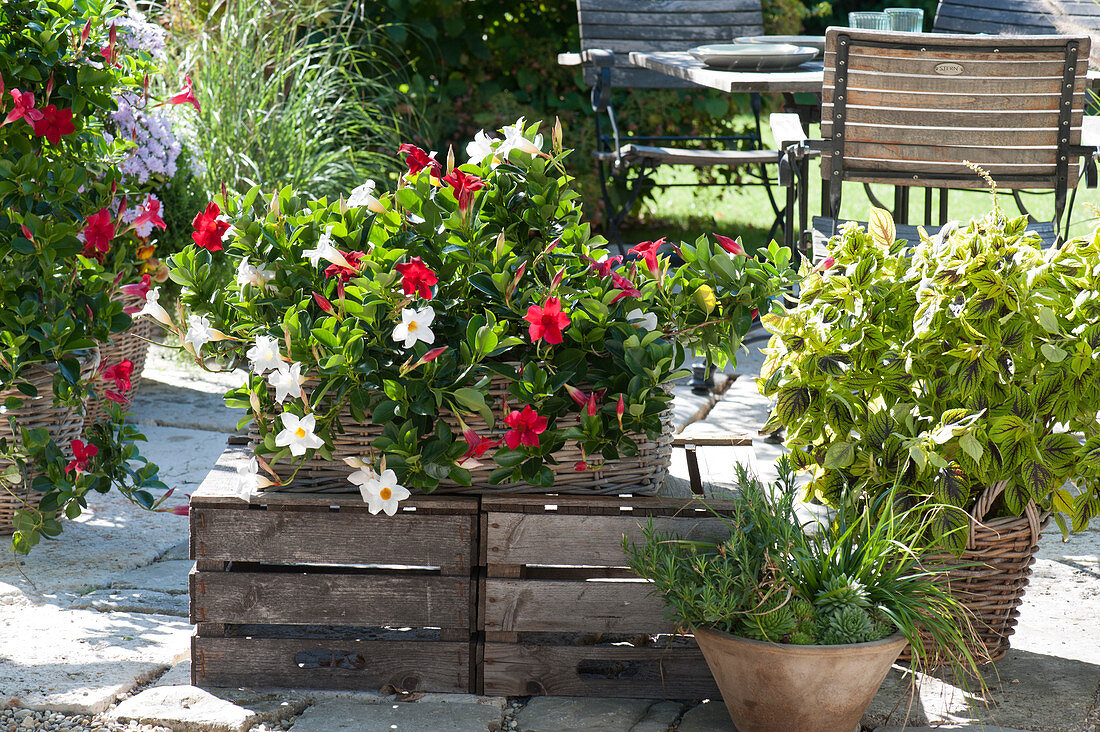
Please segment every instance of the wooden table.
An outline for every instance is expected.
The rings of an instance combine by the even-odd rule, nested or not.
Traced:
[[[820,94],[824,75],[822,62],[809,62],[793,70],[770,72],[729,71],[709,68],[687,52],[631,52],[629,58],[634,65],[728,93],[795,93],[804,92]],[[1087,76],[1089,89],[1100,92],[1100,70],[1090,69]]]

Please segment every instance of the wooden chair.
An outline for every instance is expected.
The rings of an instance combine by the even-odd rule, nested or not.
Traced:
[[[932,32],[951,33],[979,33],[1009,35],[1083,34],[1092,36],[1100,30],[1100,5],[1091,0],[941,0],[938,4]]]
[[[807,140],[795,115],[772,115],[773,133],[785,153],[780,169],[788,184],[788,231],[793,231],[793,210],[797,201],[802,231],[806,232],[808,171],[806,151],[821,151],[822,217],[815,217],[810,236],[820,244],[838,231],[844,182],[893,184],[895,217],[899,237],[915,242],[918,231],[907,221],[910,188],[924,188],[924,226],[932,227],[933,189],[939,189],[939,224],[947,223],[947,190],[985,188],[988,184],[965,163],[974,163],[989,173],[1000,189],[1037,189],[1054,191],[1054,220],[1029,225],[1050,245],[1056,241],[1068,191],[1077,184],[1080,157],[1090,160],[1094,148],[1080,146],[1089,42],[1085,36],[1034,36],[1024,37],[899,33],[832,28],[827,31],[822,108],[822,140]]]
[[[596,115],[597,157],[602,194],[606,207],[608,238],[620,242],[619,229],[641,192],[656,185],[651,174],[662,165],[683,165],[698,168],[722,167],[747,168],[756,183],[764,184],[776,215],[771,234],[781,222],[780,212],[772,194],[766,166],[778,164],[779,151],[760,149],[760,98],[751,96],[756,125],[753,134],[716,137],[678,137],[622,134],[612,101],[612,90],[633,93],[637,90],[699,88],[692,83],[631,65],[628,58],[631,51],[683,51],[707,43],[729,43],[734,37],[762,34],[761,0],[578,0],[581,53],[559,54],[559,64],[584,67],[584,83],[591,88],[592,108]],[[616,205],[610,191],[615,181],[627,182],[628,190],[625,202]]]

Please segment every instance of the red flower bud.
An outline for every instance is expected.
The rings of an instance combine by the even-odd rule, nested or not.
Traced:
[[[581,390],[566,383],[564,386],[571,399],[580,406],[584,406],[588,399],[587,395]]]
[[[574,470],[578,472],[582,472],[587,470],[589,466],[584,460],[580,460],[575,463]]]
[[[622,429],[622,419],[625,412],[625,402],[623,397],[620,393],[618,400],[616,408],[616,414],[618,422],[620,429]]]

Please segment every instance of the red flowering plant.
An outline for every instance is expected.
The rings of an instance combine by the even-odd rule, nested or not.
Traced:
[[[104,492],[117,485],[134,501],[151,508],[157,501],[147,489],[160,487],[155,466],[143,462],[134,445],[143,436],[132,426],[115,424],[74,432],[59,424],[27,430],[24,416],[39,405],[69,408],[78,414],[91,390],[112,391],[115,384],[96,378],[97,344],[128,328],[132,320],[112,298],[116,290],[116,274],[100,264],[129,226],[117,213],[124,195],[117,163],[125,157],[127,143],[112,136],[109,116],[115,107],[113,99],[124,90],[142,91],[138,62],[121,56],[115,65],[104,65],[98,44],[106,45],[112,18],[101,3],[79,4],[41,0],[6,0],[0,4],[0,257],[4,261],[0,271],[0,490],[17,498],[20,509],[0,519],[0,533],[14,532],[11,544],[16,551],[27,552],[43,536],[54,537],[63,529],[59,519],[77,517],[87,505],[88,492]]]
[[[551,489],[564,445],[583,458],[561,463],[571,475],[635,453],[639,439],[661,435],[671,381],[684,375],[685,348],[707,349],[717,362],[732,358],[756,310],[790,283],[787,252],[776,245],[757,257],[731,255],[706,238],[679,247],[684,264],[675,268],[657,244],[641,247],[642,258],[628,263],[609,255],[606,242],[584,223],[571,178],[563,171],[560,128],[555,128],[550,146],[523,121],[502,130],[503,138],[482,133],[468,146],[469,161],[461,165],[410,145],[398,153],[409,167],[395,193],[377,193],[369,182],[340,200],[304,200],[288,189],[217,200],[214,204],[230,226],[215,246],[200,244],[170,259],[171,277],[183,286],[184,318],[175,327],[201,358],[222,355],[251,369],[247,384],[227,394],[228,402],[251,411],[258,459],[244,477],[248,488],[290,486],[305,459],[347,457],[350,477],[374,508],[390,511],[398,488],[430,492],[440,485],[469,486],[473,470],[492,471],[485,483],[522,482]],[[343,434],[351,422],[374,425],[369,441],[354,455],[341,454]],[[235,269],[235,279],[218,274]]]

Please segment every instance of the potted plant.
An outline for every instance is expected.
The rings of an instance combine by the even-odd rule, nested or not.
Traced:
[[[786,456],[779,462],[779,479],[766,489],[738,465],[738,488],[724,536],[710,540],[689,540],[656,530],[651,520],[638,544],[623,538],[633,571],[654,583],[654,590],[664,598],[672,621],[695,635],[737,729],[746,732],[814,729],[823,732],[852,732],[907,641],[912,643],[918,664],[926,660],[923,628],[948,655],[939,658],[976,672],[975,660],[968,648],[970,630],[965,610],[936,580],[938,570],[925,567],[909,542],[916,536],[911,517],[895,513],[887,495],[857,517],[839,513],[834,521],[801,518],[796,510],[797,489]]]
[[[658,241],[635,246],[636,262],[610,256],[601,237],[592,237],[564,168],[560,127],[547,153],[537,127],[521,121],[493,136],[481,132],[468,148],[468,163],[443,162],[411,144],[401,148],[408,169],[395,192],[384,193],[369,182],[339,200],[305,200],[288,189],[219,198],[196,220],[195,246],[171,258],[171,277],[183,287],[183,317],[172,316],[154,298],[144,311],[173,328],[201,363],[213,355],[248,365],[248,383],[228,394],[228,403],[250,409],[260,476],[245,477],[270,489],[362,491],[365,497],[414,490],[539,490],[652,493],[660,483],[669,460],[669,382],[681,376],[687,346],[707,351],[719,362],[732,357],[757,311],[790,282],[787,251],[776,245],[752,257],[726,237],[679,246],[684,265],[673,268]]]
[[[764,323],[773,333],[759,382],[763,394],[776,397],[770,427],[784,427],[793,464],[809,473],[808,493],[827,506],[856,511],[890,491],[906,506],[925,506],[927,531],[922,543],[962,556],[957,561],[973,567],[952,576],[952,584],[973,608],[989,655],[995,659],[1005,652],[1042,524],[1051,513],[1063,531],[1083,529],[1100,510],[1100,369],[1095,358],[1100,348],[1100,302],[1091,294],[1100,288],[1100,240],[1093,234],[1044,251],[1039,240],[1025,232],[1026,218],[1008,219],[996,206],[991,214],[911,247],[894,239],[893,225],[887,213],[873,209],[869,232],[853,226],[829,242],[829,256],[804,276],[797,301],[783,312],[767,316]]]
[[[119,221],[111,206],[119,196],[116,160],[125,148],[123,140],[108,140],[103,126],[114,96],[123,88],[141,90],[141,80],[132,61],[112,55],[111,12],[89,9],[87,15],[65,3],[14,0],[0,5],[0,228],[0,251],[5,265],[0,269],[0,533],[13,533],[13,549],[25,553],[43,536],[54,537],[63,529],[59,519],[77,517],[87,505],[86,494],[117,486],[136,502],[151,508],[156,502],[146,488],[160,487],[155,466],[143,462],[133,444],[143,436],[132,426],[118,424],[85,430],[82,403],[93,392],[112,392],[127,380],[111,363],[100,363],[97,346],[132,322],[114,299],[114,274],[101,267],[99,255],[110,250],[117,233],[141,223],[139,214],[130,225]]]

